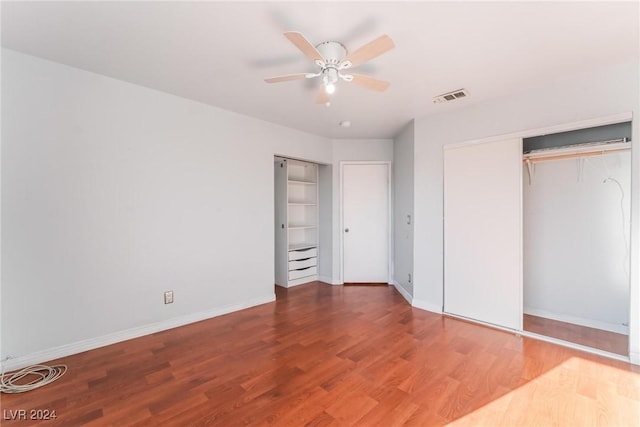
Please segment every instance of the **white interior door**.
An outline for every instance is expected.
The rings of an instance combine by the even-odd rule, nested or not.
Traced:
[[[521,139],[510,139],[501,141],[445,148],[444,155],[444,271],[445,278],[444,301],[445,312],[521,331],[522,319],[522,198],[521,194],[522,146]]]
[[[343,254],[343,281],[349,283],[354,282],[365,283],[370,282],[387,284],[389,272],[389,163],[377,163],[375,164],[342,164]]]

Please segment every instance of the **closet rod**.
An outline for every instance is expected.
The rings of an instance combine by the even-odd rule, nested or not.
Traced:
[[[621,142],[619,143],[613,143],[596,147],[590,147],[586,149],[579,150],[581,149],[566,150],[558,149],[559,152],[552,154],[548,152],[531,153],[523,155],[523,161],[527,163],[531,163],[555,160],[569,159],[573,159],[596,156],[610,153],[626,151],[631,149],[629,142]]]

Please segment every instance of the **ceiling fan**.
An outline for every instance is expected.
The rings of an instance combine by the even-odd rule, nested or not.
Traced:
[[[275,83],[294,80],[308,79],[322,77],[322,85],[317,97],[317,103],[324,104],[329,103],[329,96],[335,92],[336,86],[340,78],[346,82],[351,82],[371,90],[385,91],[390,83],[360,74],[346,73],[342,71],[355,67],[375,58],[392,49],[395,45],[389,36],[383,35],[361,47],[350,54],[342,43],[331,41],[324,42],[314,47],[300,32],[284,32],[284,36],[288,39],[320,68],[317,73],[301,73],[285,75],[264,79],[268,83]]]

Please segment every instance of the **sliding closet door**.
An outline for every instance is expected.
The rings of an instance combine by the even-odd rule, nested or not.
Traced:
[[[521,197],[522,143],[520,138],[500,141],[444,148],[444,311],[449,313],[512,329],[521,330],[522,318],[522,204]]]

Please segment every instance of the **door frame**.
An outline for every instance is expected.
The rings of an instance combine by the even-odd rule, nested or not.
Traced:
[[[392,249],[393,239],[392,228],[393,220],[392,216],[393,212],[393,203],[391,189],[392,161],[340,161],[339,182],[340,182],[339,189],[339,246],[340,250],[339,263],[340,284],[344,284],[344,192],[343,190],[344,180],[343,172],[346,165],[387,165],[387,178],[386,182],[387,188],[388,209],[387,216],[387,247],[388,251],[387,258],[387,267],[388,271],[387,284],[393,284],[393,274]]]

